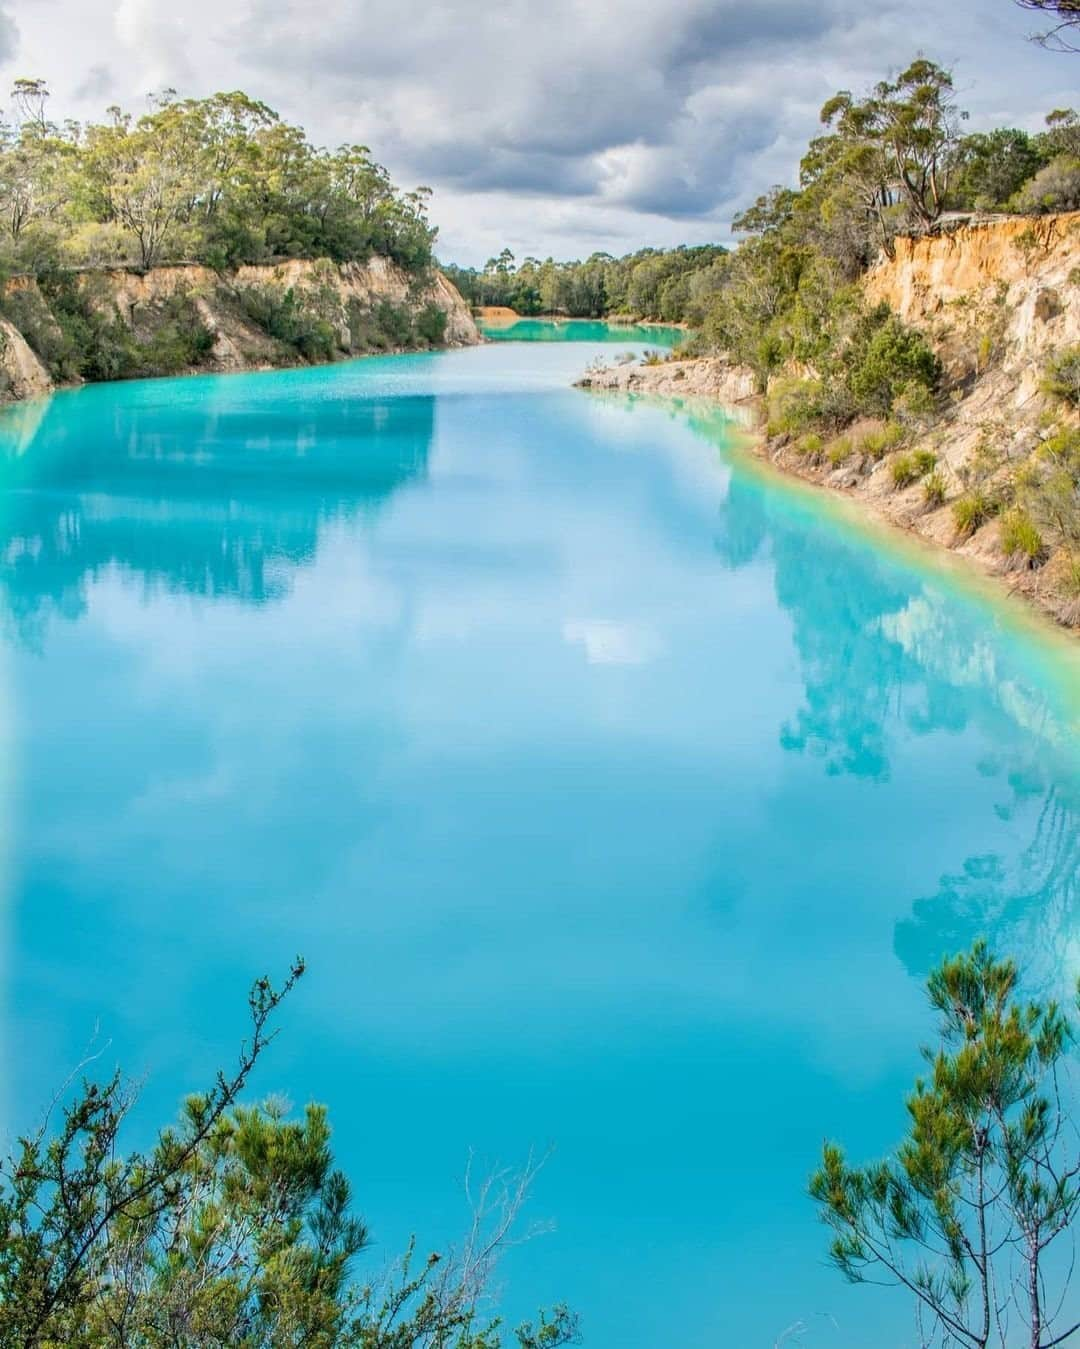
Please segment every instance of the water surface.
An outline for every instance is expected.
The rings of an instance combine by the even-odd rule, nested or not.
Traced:
[[[255,1087],[329,1102],[339,1152],[380,1245],[364,1258],[373,1269],[417,1230],[422,1248],[443,1246],[466,1221],[459,1183],[468,1152],[508,1162],[553,1143],[533,1204],[558,1230],[514,1252],[504,1268],[504,1304],[511,1322],[560,1297],[578,1308],[595,1349],[770,1344],[801,1320],[806,1345],[913,1345],[906,1305],[879,1291],[848,1289],[830,1270],[804,1183],[826,1134],[869,1158],[895,1140],[928,1020],[920,985],[933,960],[984,932],[1022,959],[1036,985],[1058,989],[1077,972],[1078,664],[1069,648],[931,557],[855,525],[827,499],[761,474],[711,415],[588,396],[567,386],[602,347],[555,340],[278,373],[92,387],[12,411],[1,421],[5,846],[1,941],[5,1132],[30,1125],[98,1027],[103,1061],[146,1077],[142,1121],[162,1119],[235,1048],[249,979],[304,952],[310,967]]]

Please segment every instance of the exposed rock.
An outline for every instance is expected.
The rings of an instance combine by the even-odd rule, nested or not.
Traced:
[[[291,260],[275,265],[244,266],[224,275],[199,264],[164,265],[142,272],[119,268],[83,272],[79,278],[89,301],[96,307],[136,328],[155,307],[182,293],[190,297],[215,343],[201,370],[231,371],[280,365],[289,353],[243,314],[236,295],[248,287],[271,287],[303,293],[317,293],[326,300],[327,314],[343,350],[349,349],[348,311],[352,300],[369,309],[384,300],[415,313],[432,304],[447,314],[446,345],[474,345],[481,340],[470,310],[454,286],[438,271],[423,285],[386,258],[374,257],[365,263],[334,264],[328,261]],[[3,367],[8,387],[0,396],[7,400],[32,397],[54,387],[48,373],[18,331],[8,322],[0,321],[5,340]],[[34,280],[18,277],[8,284],[11,290],[38,291]]]
[[[653,365],[621,364],[588,371],[578,383],[580,387],[596,390],[608,390],[687,398],[704,397],[717,400],[735,408],[751,405],[757,392],[754,374],[747,368],[734,365],[720,358],[707,358],[686,360],[665,360]]]
[[[834,467],[823,452],[816,463],[785,438],[753,437],[754,451],[792,474],[860,499],[874,515],[966,557],[1069,627],[1080,623],[1080,604],[1064,602],[1054,580],[1066,564],[1058,557],[1042,569],[1011,569],[1001,550],[998,521],[991,521],[966,538],[957,532],[951,506],[962,490],[963,472],[977,446],[987,437],[1015,464],[1035,446],[1047,401],[1040,388],[1042,371],[1053,354],[1080,341],[1080,212],[1038,217],[1002,217],[956,222],[948,230],[914,239],[897,239],[894,258],[880,260],[863,281],[869,302],[886,302],[906,321],[926,332],[945,364],[955,391],[944,415],[926,436],[904,447],[930,449],[949,488],[945,505],[928,505],[921,482],[898,491],[892,482],[890,461],[852,455]],[[588,372],[581,386],[681,398],[691,394],[714,398],[738,410],[744,422],[761,421],[752,372],[715,358],[620,367]],[[860,422],[846,432],[857,442],[872,426]]]
[[[0,395],[5,399],[21,400],[38,396],[51,391],[54,386],[48,371],[17,329],[8,320],[0,319]]]

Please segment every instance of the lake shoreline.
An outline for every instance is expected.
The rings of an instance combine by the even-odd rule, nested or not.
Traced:
[[[1018,599],[1059,633],[1080,639],[1080,624],[1063,615],[1061,600],[1047,583],[1053,580],[1052,564],[1040,569],[1009,570],[998,545],[998,521],[993,518],[967,538],[957,537],[950,503],[928,509],[918,483],[902,489],[893,487],[886,458],[868,466],[863,462],[847,462],[835,468],[799,455],[790,440],[767,437],[763,427],[763,404],[750,371],[717,358],[703,357],[652,365],[628,364],[591,369],[574,386],[587,391],[650,398],[673,404],[698,401],[730,410],[742,429],[741,439],[748,452],[784,475],[855,503],[873,520],[957,558],[1009,596]]]

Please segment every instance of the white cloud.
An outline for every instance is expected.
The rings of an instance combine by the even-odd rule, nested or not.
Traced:
[[[19,69],[14,64],[15,27],[0,0],[0,63],[7,74],[39,74],[52,81],[57,114],[100,115],[103,101],[117,99],[137,109],[150,91],[169,84],[195,94],[242,86],[309,128],[319,142],[367,142],[401,182],[432,185],[444,257],[477,262],[507,241],[517,254],[585,255],[591,251],[727,237],[732,213],[775,180],[791,180],[823,99],[838,87],[862,87],[918,50],[954,66],[973,125],[1004,120],[1035,127],[1048,108],[1070,102],[1078,62],[1044,53],[1025,41],[1029,18],[1005,0],[959,0],[947,7],[930,0],[889,0],[869,11],[852,0],[785,0],[749,5],[731,0],[686,0],[674,7],[638,0],[551,0],[542,12],[524,0],[494,6],[474,0],[326,0],[315,23],[304,0],[186,0],[38,0],[20,10]]]

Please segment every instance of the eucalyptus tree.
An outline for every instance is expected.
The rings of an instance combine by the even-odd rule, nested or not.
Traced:
[[[1052,1349],[1080,1335],[1075,1306],[1066,1316],[1073,1225],[1080,1202],[1080,1149],[1070,1110],[1068,1057],[1074,1041],[1074,1026],[1056,1002],[1023,999],[1014,962],[996,959],[982,942],[967,953],[945,960],[929,975],[928,993],[939,1022],[939,1044],[924,1052],[928,1067],[908,1098],[909,1131],[892,1157],[866,1166],[850,1165],[840,1145],[827,1143],[809,1189],[833,1235],[830,1257],[850,1282],[899,1285],[913,1298],[923,1344],[962,1345],[977,1349],[1023,1343],[1030,1349]]]
[[[1067,51],[1080,51],[1080,0],[1015,0],[1021,7],[1050,19],[1050,27],[1033,35],[1035,41],[1052,50]]]

